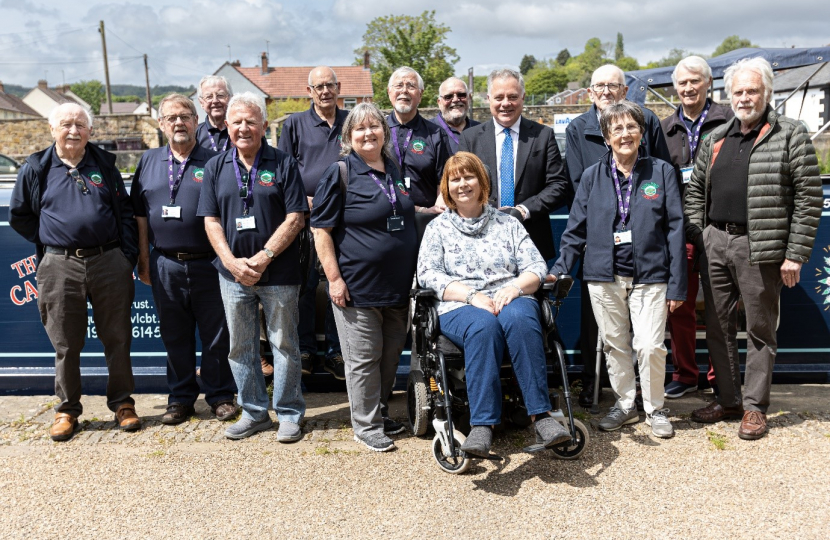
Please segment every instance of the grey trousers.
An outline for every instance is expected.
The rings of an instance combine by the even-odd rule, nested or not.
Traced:
[[[383,433],[383,415],[387,413],[387,402],[394,385],[399,358],[405,343],[408,324],[408,305],[361,308],[332,306],[338,332],[345,366],[345,373],[353,430],[357,436],[364,437],[374,432]]]
[[[726,340],[727,356],[711,355],[719,392],[718,402],[725,407],[743,405],[744,409],[766,413],[769,406],[772,375],[777,349],[777,330],[782,282],[779,263],[749,264],[749,241],[747,235],[732,235],[709,225],[703,232],[707,255],[711,290],[718,321]],[[746,314],[747,336],[747,347],[744,391],[741,395],[740,362],[737,336],[739,298],[743,299]]]
[[[55,350],[55,392],[60,401],[54,410],[77,417],[82,413],[81,392],[80,354],[83,349],[87,332],[88,315],[87,300],[92,304],[95,333],[103,345],[109,375],[106,389],[108,409],[115,411],[124,403],[133,404],[134,379],[131,366],[130,349],[132,335],[130,315],[135,289],[131,265],[120,249],[116,248],[84,259],[47,252],[37,267],[38,306],[46,332]]]

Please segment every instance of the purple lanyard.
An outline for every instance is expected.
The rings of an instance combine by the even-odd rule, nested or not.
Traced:
[[[257,153],[252,167],[247,179],[243,184],[241,173],[237,160],[237,150],[234,146],[232,153],[233,162],[235,173],[240,195],[242,199],[244,211],[242,215],[247,216],[249,211],[249,207],[252,202],[253,181],[256,177],[258,167],[263,148],[261,146]]]
[[[440,114],[439,114],[437,118],[442,126],[445,130],[449,137],[457,144],[459,144],[459,139],[448,125]]]
[[[393,211],[393,215],[396,215],[396,193],[390,176],[387,174],[387,184],[390,192],[387,192],[382,183],[373,172],[369,172],[369,176],[371,177],[387,198],[392,206]]]
[[[700,116],[698,119],[694,132],[684,123],[684,127],[686,127],[687,133],[689,139],[690,155],[690,163],[693,163],[696,149],[699,143],[699,138],[701,129],[710,109],[711,103],[708,101]],[[679,108],[681,121],[684,119],[682,107]]]
[[[169,160],[168,172],[170,196],[170,204],[172,207],[175,203],[175,196],[180,185],[189,156],[182,161],[179,167],[178,172],[174,181],[173,170],[173,155],[170,147],[168,144],[168,162]]]
[[[630,206],[630,200],[634,183],[633,175],[633,171],[628,183],[626,198],[624,200],[622,196],[621,187],[617,171],[615,160],[612,158],[611,165],[612,176],[614,181],[622,229],[625,230],[625,225],[629,214]]]
[[[212,149],[214,151],[218,151],[217,148],[213,135],[208,131],[208,135],[211,143]],[[226,150],[229,139],[226,139],[226,140],[223,145],[221,152],[227,151]]]
[[[397,130],[397,126],[391,128],[391,132],[394,143],[394,147],[401,169],[403,169],[403,158],[410,142],[414,130],[410,129],[407,135],[403,146],[403,150],[400,149],[398,143]]]

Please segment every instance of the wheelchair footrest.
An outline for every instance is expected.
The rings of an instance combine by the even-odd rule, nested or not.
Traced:
[[[536,453],[541,451],[546,450],[546,449],[545,445],[540,443],[536,443],[523,448],[524,453]]]
[[[467,457],[471,459],[483,459],[493,461],[497,461],[499,462],[504,460],[504,458],[498,455],[491,453],[487,457],[466,453]]]

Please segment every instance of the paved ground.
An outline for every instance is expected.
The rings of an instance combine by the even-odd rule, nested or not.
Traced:
[[[688,421],[689,413],[709,398],[698,394],[668,403],[678,435],[669,441],[653,438],[644,422],[610,434],[595,430],[598,418],[579,412],[590,428],[591,445],[579,461],[559,461],[546,454],[526,455],[520,449],[531,440],[531,431],[508,429],[497,438],[494,450],[507,458],[503,463],[479,462],[463,477],[442,473],[431,459],[430,441],[405,435],[396,437],[397,452],[372,454],[352,441],[345,393],[307,394],[308,410],[304,440],[291,446],[277,443],[275,429],[236,443],[223,438],[224,425],[213,419],[202,402],[193,421],[172,428],[158,423],[167,399],[158,395],[138,395],[137,411],[146,419],[145,430],[132,434],[118,432],[101,396],[84,397],[84,428],[68,443],[53,443],[45,434],[52,417],[53,397],[0,397],[0,537],[7,538],[340,538],[748,538],[827,538],[830,527],[830,385],[775,385],[768,437],[756,442],[738,440],[736,421],[706,426]],[[398,393],[391,403],[393,416],[404,420],[405,398]],[[607,408],[612,398],[606,390],[602,404]]]

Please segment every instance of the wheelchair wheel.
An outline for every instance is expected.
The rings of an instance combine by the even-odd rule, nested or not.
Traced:
[[[430,411],[425,407],[429,406],[426,383],[425,383],[422,371],[412,370],[409,374],[407,384],[407,412],[411,431],[416,436],[422,436],[428,432]]]
[[[445,455],[439,435],[436,434],[432,442],[432,454],[441,469],[446,472],[452,474],[462,474],[470,468],[472,461],[466,454],[462,454],[462,457],[450,457]],[[463,434],[454,429],[453,434],[454,444],[457,449],[465,442],[466,438]]]
[[[581,421],[574,419],[574,425],[576,433],[576,444],[567,444],[550,448],[556,458],[566,460],[574,460],[579,458],[584,452],[590,439],[589,433],[586,427]],[[567,422],[564,427],[568,428]]]

